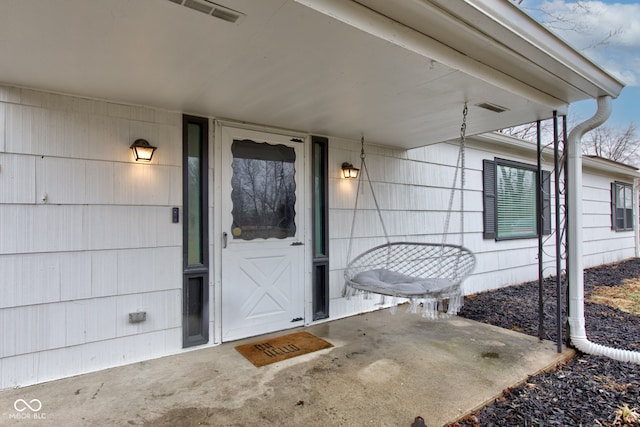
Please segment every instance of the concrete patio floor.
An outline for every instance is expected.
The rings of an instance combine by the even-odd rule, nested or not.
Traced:
[[[113,426],[141,425],[176,426],[189,425],[236,426],[410,426],[416,416],[422,416],[428,426],[441,426],[497,397],[503,390],[525,380],[528,376],[552,367],[573,354],[570,349],[559,355],[555,350],[555,344],[518,333],[456,317],[444,320],[430,321],[408,313],[401,306],[395,316],[384,310],[302,328],[332,343],[334,347],[259,368],[255,367],[234,349],[236,345],[255,340],[250,339],[28,387],[0,392],[0,425]],[[16,411],[14,404],[17,399],[38,399],[43,406],[37,413]]]

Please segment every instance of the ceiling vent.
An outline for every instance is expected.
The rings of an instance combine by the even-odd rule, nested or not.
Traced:
[[[486,102],[482,103],[476,104],[476,106],[484,109],[492,111],[497,113],[501,113],[506,111],[509,109],[498,105]]]
[[[168,0],[174,3],[179,4],[205,14],[231,23],[239,23],[245,15],[237,11],[206,0]]]

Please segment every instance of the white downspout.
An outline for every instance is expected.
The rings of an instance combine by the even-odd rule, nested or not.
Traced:
[[[617,349],[594,343],[589,341],[586,335],[584,311],[584,288],[582,238],[582,173],[581,140],[584,134],[604,123],[609,118],[611,111],[611,96],[600,96],[597,101],[598,108],[594,116],[574,128],[569,135],[567,144],[568,158],[567,168],[569,179],[569,187],[567,203],[568,231],[568,240],[569,256],[568,263],[569,285],[569,323],[571,343],[579,350],[588,354],[606,356],[618,361],[640,363],[640,353],[621,349]]]

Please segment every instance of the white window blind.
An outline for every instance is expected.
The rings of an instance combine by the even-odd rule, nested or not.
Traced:
[[[498,239],[537,236],[536,205],[536,172],[532,170],[511,166],[498,164],[496,173],[497,185],[496,203],[497,207],[497,235]]]

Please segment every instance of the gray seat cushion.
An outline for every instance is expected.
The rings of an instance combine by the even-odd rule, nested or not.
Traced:
[[[351,286],[361,290],[376,293],[393,296],[406,297],[436,297],[441,294],[450,292],[455,289],[455,285],[451,280],[442,278],[425,278],[413,277],[390,270],[384,269],[375,269],[361,272],[355,275],[351,281]]]

